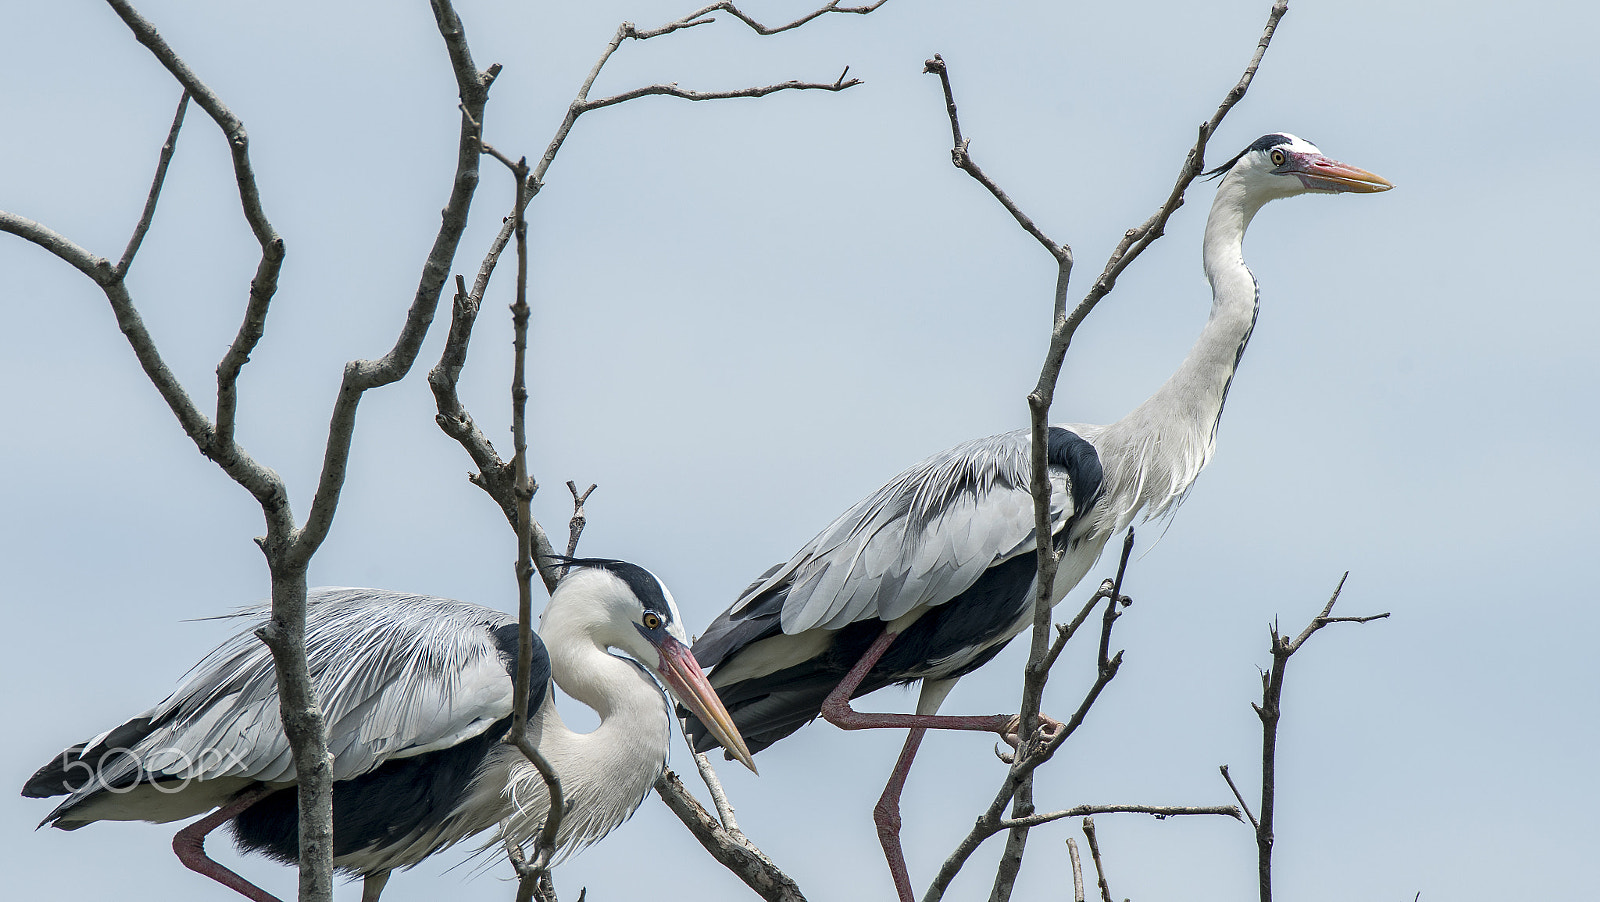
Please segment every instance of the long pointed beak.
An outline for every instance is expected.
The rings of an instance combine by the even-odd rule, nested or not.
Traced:
[[[698,662],[689,648],[668,635],[658,646],[660,657],[659,672],[676,696],[712,733],[729,753],[752,771],[758,773],[750,753],[731,716],[710,684]]]
[[[1394,187],[1391,182],[1371,172],[1315,154],[1306,154],[1295,159],[1291,170],[1307,189],[1335,192],[1371,193],[1386,191]]]

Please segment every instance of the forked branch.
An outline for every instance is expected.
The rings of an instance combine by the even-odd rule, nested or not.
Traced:
[[[1035,536],[1051,536],[1051,490],[1047,463],[1049,414],[1063,361],[1078,326],[1101,299],[1114,288],[1116,277],[1161,234],[1166,222],[1182,202],[1185,189],[1202,172],[1205,146],[1230,109],[1244,96],[1287,8],[1287,0],[1279,0],[1273,6],[1254,53],[1239,81],[1231,88],[1199,134],[1166,201],[1142,225],[1128,231],[1084,300],[1068,315],[1065,304],[1073,265],[1071,246],[1051,239],[974,161],[960,126],[947,62],[938,54],[926,62],[924,71],[939,76],[951,127],[953,164],[982,184],[1020,225],[1051,254],[1057,264],[1051,339],[1037,384],[1027,397],[1030,417],[1031,465],[1030,488],[1034,504]],[[1036,730],[1044,686],[1048,678],[1047,659],[1053,663],[1050,613],[1059,558],[1051,542],[1038,542],[1034,627],[1025,675],[1021,718],[1024,737]],[[1031,768],[1021,769],[1030,756],[1019,753],[1002,791],[1000,803],[1015,798],[1014,820],[1022,821],[1032,813]],[[996,880],[992,900],[1006,900],[1025,845],[1026,827],[1018,827],[1011,835]],[[979,826],[947,861],[925,898],[937,900],[970,851],[966,846],[989,825],[999,822],[999,812],[993,808],[979,818]],[[1115,599],[1107,608],[1107,624],[1102,633],[1100,677],[1087,702],[1091,703],[1122,658],[1108,659],[1109,624],[1115,615]],[[1053,750],[1063,736],[1041,743],[1040,748]]]
[[[514,454],[512,464],[515,497],[517,549],[516,578],[519,602],[519,653],[514,690],[512,726],[505,741],[517,747],[538,772],[546,785],[549,806],[530,861],[523,860],[520,848],[513,847],[511,859],[520,879],[518,902],[532,899],[549,879],[549,868],[555,855],[560,826],[568,810],[559,776],[527,734],[529,686],[533,645],[532,580],[535,570],[533,562],[531,500],[535,490],[527,469],[526,414],[527,399],[526,364],[530,310],[527,300],[527,223],[521,212],[528,170],[525,158],[511,165],[516,196],[514,205],[517,269],[515,302],[512,306],[514,360],[511,389]]]
[[[578,119],[586,112],[653,95],[670,96],[693,101],[767,95],[790,90],[842,91],[861,82],[847,77],[849,68],[831,83],[794,81],[725,91],[691,91],[672,84],[646,86],[594,101],[588,97],[600,72],[625,39],[644,40],[714,21],[706,16],[718,10],[726,11],[763,35],[793,29],[828,12],[866,14],[884,4],[885,0],[858,7],[842,7],[835,1],[782,27],[767,28],[743,13],[732,3],[714,4],[658,29],[643,31],[626,22],[620,26],[584,80],[541,158],[530,170],[517,176],[521,187],[512,209],[484,256],[471,288],[457,275],[451,326],[443,353],[428,377],[436,402],[438,426],[467,451],[478,471],[469,479],[492,497],[513,527],[528,531],[518,548],[531,548],[532,563],[551,592],[558,583],[562,569],[543,527],[519,506],[520,486],[532,487],[496,451],[460,400],[458,388],[479,309],[500,258],[524,216],[526,206],[539,192],[549,169]],[[739,831],[724,797],[716,798],[724,823],[708,815],[669,770],[656,782],[656,791],[710,853],[766,899],[803,900],[798,887]],[[472,129],[476,150],[510,164],[509,158],[485,143],[480,110],[469,110],[463,94],[464,128]],[[584,524],[583,503],[589,494],[569,484],[576,506],[569,528],[569,555]]]
[[[1355,617],[1332,617],[1331,613],[1349,574],[1345,572],[1321,612],[1292,640],[1280,634],[1276,622],[1272,625],[1270,633],[1272,664],[1271,669],[1262,673],[1263,701],[1252,705],[1262,724],[1262,787],[1259,819],[1252,816],[1250,820],[1256,834],[1258,857],[1258,883],[1261,902],[1271,902],[1272,894],[1271,860],[1273,844],[1276,795],[1276,745],[1284,681],[1288,660],[1317,631],[1331,623],[1365,623],[1389,617],[1389,613]],[[1243,799],[1234,785],[1227,767],[1223,766],[1220,771],[1243,806]]]
[[[470,291],[459,276],[449,336],[439,362],[429,374],[429,384],[435,396],[438,427],[465,449],[478,470],[468,478],[493,498],[514,529],[516,521],[511,465],[502,459],[459,399],[458,385],[480,305],[500,258],[511,239],[514,224],[543,186],[545,176],[580,116],[586,112],[646,96],[664,95],[693,100],[756,97],[787,90],[840,90],[859,84],[859,80],[840,78],[831,83],[792,82],[717,92],[699,92],[678,88],[675,84],[647,86],[598,100],[590,100],[589,93],[604,67],[625,39],[645,40],[714,21],[705,16],[719,10],[728,12],[765,34],[788,30],[829,11],[865,13],[882,5],[882,1],[869,7],[836,8],[837,2],[785,26],[768,30],[749,19],[733,3],[714,4],[657,29],[641,30],[628,21],[621,24],[587,75],[540,159],[527,174],[519,203],[507,216],[484,256]],[[535,565],[548,591],[553,591],[561,576],[561,568],[554,564],[556,551],[542,525],[532,522]],[[463,113],[474,132],[477,148],[511,166],[511,160],[484,141],[481,120],[463,105]]]
[[[319,485],[304,526],[296,527],[284,485],[274,471],[254,461],[234,440],[238,377],[262,336],[284,257],[284,243],[266,215],[249,154],[249,140],[242,122],[127,0],[107,0],[133,34],[182,86],[184,92],[161,152],[144,209],[117,264],[94,255],[49,228],[14,214],[0,213],[0,229],[34,242],[85,274],[101,287],[141,367],[197,448],[258,500],[266,521],[266,536],[259,540],[272,576],[272,619],[257,633],[272,651],[279,685],[280,715],[290,745],[299,787],[300,899],[321,902],[332,898],[331,774],[323,718],[304,658],[306,572],[310,560],[328,533],[344,481],[357,404],[365,391],[403,378],[415,358],[451,264],[477,180],[476,132],[463,125],[454,188],[439,235],[425,264],[423,278],[393,349],[382,360],[350,362],[333,412]],[[199,106],[227,138],[242,213],[261,249],[237,335],[217,367],[217,407],[214,421],[203,414],[163,360],[131,297],[125,278],[151,226],[189,100]],[[480,116],[490,80],[473,70],[460,23],[447,0],[435,0],[434,9],[465,105]]]

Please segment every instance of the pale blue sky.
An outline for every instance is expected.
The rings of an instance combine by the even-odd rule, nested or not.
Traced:
[[[1117,630],[1127,663],[1082,732],[1040,779],[1039,804],[1228,802],[1218,763],[1253,785],[1258,768],[1257,679],[1273,617],[1298,630],[1349,568],[1343,613],[1394,612],[1388,622],[1324,631],[1291,666],[1283,725],[1277,870],[1281,896],[1307,901],[1586,898],[1597,831],[1595,607],[1590,563],[1597,533],[1593,167],[1600,17],[1589,4],[1294,3],[1252,88],[1213,142],[1213,165],[1267,131],[1291,131],[1399,185],[1385,195],[1302,198],[1267,207],[1246,246],[1262,292],[1262,316],[1226,409],[1216,458],[1169,529],[1147,528],[1127,588],[1138,601]],[[725,22],[619,51],[595,92],[666,80],[701,89],[836,75],[846,65],[867,83],[848,92],[693,105],[655,97],[580,121],[533,209],[535,467],[542,522],[563,529],[567,479],[598,483],[583,550],[635,560],[664,576],[695,632],[753,578],[903,466],[959,440],[1021,426],[1045,341],[1053,264],[976,184],[950,166],[943,102],[921,62],[937,50],[950,62],[972,153],[1049,232],[1077,250],[1079,298],[1112,246],[1165,196],[1192,136],[1250,57],[1268,2],[990,5],[894,1],[869,18],[838,16],[772,39]],[[256,504],[197,453],[138,371],[100,292],[37,247],[0,235],[0,374],[15,402],[0,436],[0,594],[4,600],[0,839],[8,898],[223,899],[169,853],[172,827],[126,824],[31,832],[50,807],[13,791],[49,755],[157,702],[226,629],[194,621],[266,595]],[[341,366],[389,347],[448,192],[458,115],[444,52],[424,2],[148,3],[139,6],[247,124],[267,210],[290,250],[268,331],[243,379],[240,439],[285,478],[304,515]],[[121,253],[180,91],[105,6],[81,0],[9,8],[0,42],[0,209],[35,217],[104,256]],[[497,510],[463,479],[470,462],[435,426],[422,372],[364,402],[351,479],[312,582],[402,588],[512,607],[511,541]],[[209,407],[214,365],[232,337],[255,258],[216,129],[191,109],[159,216],[131,277],[146,320],[178,374]],[[761,754],[762,777],[725,772],[745,829],[817,900],[891,897],[869,814],[902,736],[844,733],[822,724]],[[1109,422],[1139,401],[1176,366],[1208,310],[1198,239],[1211,188],[1199,184],[1153,248],[1081,330],[1058,392],[1055,421]],[[659,24],[691,10],[690,2],[461,3],[477,63],[503,62],[486,125],[501,150],[537,155],[618,21]],[[1098,821],[1116,898],[1226,900],[1254,897],[1254,845],[1238,823],[1108,816]],[[556,872],[566,897],[751,899],[651,797],[631,823]],[[922,887],[1002,779],[985,737],[932,736],[907,789],[907,844],[914,881]],[[494,438],[506,437],[507,283],[496,283],[463,385],[470,407]],[[509,899],[510,887],[461,867],[455,852],[395,877],[385,899]],[[1021,646],[961,683],[944,710],[968,714],[1015,709]],[[1036,832],[1017,898],[1065,898],[1064,824]],[[488,166],[456,271],[471,273],[509,200],[508,176]],[[1082,654],[1059,667],[1046,710],[1070,711],[1087,672]],[[951,898],[986,895],[998,843],[977,855]],[[251,858],[241,871],[288,899],[293,871]],[[808,3],[750,3],[776,20]],[[902,710],[910,697],[885,691],[871,705]],[[439,329],[418,367],[438,359]]]

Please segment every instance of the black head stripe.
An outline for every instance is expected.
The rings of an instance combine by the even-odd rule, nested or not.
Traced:
[[[571,558],[559,557],[558,561],[577,567],[599,569],[614,575],[626,584],[645,609],[653,611],[661,617],[663,626],[670,625],[672,618],[671,606],[667,603],[661,583],[648,571],[638,565],[618,560],[597,558]]]
[[[1217,176],[1227,172],[1245,155],[1255,151],[1265,151],[1277,146],[1291,144],[1292,140],[1289,136],[1278,133],[1272,133],[1259,138],[1224,164],[1202,174],[1208,178]]]

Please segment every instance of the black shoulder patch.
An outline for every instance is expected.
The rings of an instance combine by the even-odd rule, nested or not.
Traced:
[[[1091,443],[1067,429],[1053,426],[1049,430],[1049,442],[1047,452],[1047,460],[1049,464],[1063,468],[1067,472],[1074,517],[1081,515],[1101,492],[1103,480],[1103,468],[1095,448]]]
[[[534,632],[532,636],[532,654],[529,671],[528,716],[534,716],[545,698],[552,675],[548,652],[538,633]],[[495,628],[492,632],[493,639],[507,667],[508,679],[514,682],[519,654],[519,624],[513,623]]]

